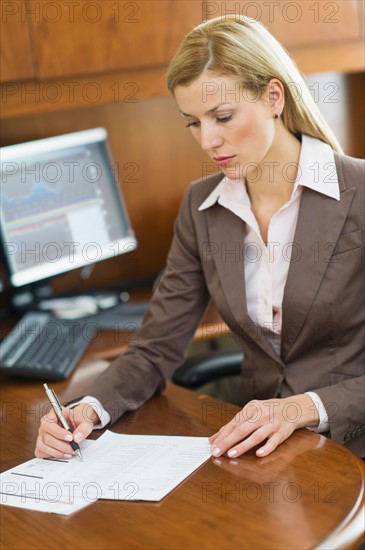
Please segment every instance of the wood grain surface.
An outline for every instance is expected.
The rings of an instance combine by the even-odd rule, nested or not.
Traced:
[[[303,429],[295,433],[269,457],[258,459],[253,452],[235,460],[225,458],[211,459],[160,502],[99,501],[69,517],[1,506],[1,549],[127,549],[154,548],[165,549],[202,548],[206,549],[251,548],[261,549],[356,548],[362,539],[361,519],[364,513],[364,470],[362,462],[345,448],[326,438]],[[152,399],[136,412],[128,414],[111,427],[117,433],[209,436],[236,414],[236,407],[170,384],[164,393]],[[2,377],[1,383],[1,472],[32,458],[39,420],[49,407],[40,382]],[[51,384],[63,402],[81,394],[91,378],[104,370],[109,363],[85,358],[67,382]]]

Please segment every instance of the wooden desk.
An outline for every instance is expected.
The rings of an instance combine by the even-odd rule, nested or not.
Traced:
[[[236,460],[226,458],[212,459],[159,503],[115,501],[99,501],[70,517],[65,517],[1,506],[1,548],[6,549],[139,549],[143,548],[166,549],[200,548],[205,549],[253,548],[258,549],[357,548],[362,535],[361,522],[364,511],[364,470],[362,462],[353,454],[334,442],[306,430],[300,430],[278,448],[272,456],[260,460],[251,453]],[[113,431],[127,433],[209,436],[236,413],[237,407],[171,385],[164,394],[157,396],[136,412],[128,414],[112,427]],[[2,378],[1,383],[1,472],[32,457],[39,420],[48,407],[40,382]],[[67,382],[52,384],[63,401],[80,394],[90,378],[105,368],[106,363],[84,360]]]

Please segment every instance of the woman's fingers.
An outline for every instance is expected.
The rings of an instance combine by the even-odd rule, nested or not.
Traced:
[[[277,446],[290,436],[294,430],[302,426],[297,422],[290,420],[285,412],[288,405],[285,399],[273,399],[265,401],[253,401],[249,403],[228,423],[224,426],[215,434],[210,439],[212,456],[218,457],[226,453],[232,458],[240,456],[249,450],[265,442],[256,452],[256,456],[266,456],[275,450]]]
[[[67,430],[58,424],[58,420],[53,410],[51,411],[41,419],[35,450],[35,456],[41,458],[70,458],[75,455],[70,443],[73,440],[79,443],[89,435],[93,428],[93,422],[91,418],[97,420],[97,416],[90,405],[86,404],[79,404],[75,409],[63,408],[63,413],[73,432]]]

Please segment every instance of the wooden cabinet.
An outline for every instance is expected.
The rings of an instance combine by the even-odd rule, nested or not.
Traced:
[[[0,30],[0,42],[1,52],[0,65],[1,69],[0,74],[1,81],[16,81],[26,79],[33,79],[35,75],[33,60],[31,51],[30,40],[25,0],[3,0],[0,4],[1,13]]]
[[[273,34],[294,54],[298,51],[301,55],[307,47],[316,69],[321,57],[320,47],[337,44],[362,43],[363,21],[363,3],[359,0],[296,0],[240,1],[213,2],[197,0],[85,0],[57,2],[45,0],[1,0],[2,81],[14,81],[26,79],[47,80],[106,73],[165,66],[184,35],[196,25],[204,20],[234,12],[256,18],[268,27]],[[336,56],[333,56],[331,69],[336,71]],[[313,56],[313,47],[317,48],[317,55]]]
[[[361,22],[363,3],[359,0],[277,0],[245,1],[237,2],[232,0],[224,2],[203,2],[203,17],[207,19],[235,12],[258,20],[265,25],[276,38],[288,48],[295,48],[360,39],[362,32]]]
[[[166,65],[173,51],[186,33],[200,21],[201,13],[201,1],[147,0],[138,1],[110,0],[91,1],[87,0],[56,2],[45,0],[21,0],[16,1],[4,0],[2,9],[6,16],[6,22],[3,26],[5,31],[3,41],[3,58],[6,68],[2,81],[35,78],[39,80],[98,74],[140,68],[145,68]],[[28,26],[32,36],[32,49],[30,51]]]
[[[361,35],[360,15],[361,3],[356,1],[342,0],[331,1],[323,0],[302,0],[298,2],[281,2],[282,6],[277,6],[277,17],[273,17],[276,11],[272,10],[272,21],[266,11],[262,21],[276,37],[280,41],[288,48],[295,48],[333,43],[338,43],[360,39]]]

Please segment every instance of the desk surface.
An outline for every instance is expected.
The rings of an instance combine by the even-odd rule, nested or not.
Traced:
[[[362,462],[353,454],[334,442],[305,430],[300,430],[278,448],[272,456],[260,459],[250,453],[238,459],[211,459],[159,503],[115,501],[99,501],[69,517],[65,517],[1,506],[1,549],[74,549],[159,548],[163,549],[202,548],[212,549],[247,548],[265,549],[302,548],[356,548],[361,539],[361,518],[364,511],[364,471]],[[116,432],[136,434],[159,434],[209,436],[236,413],[236,407],[171,385],[164,394],[155,397],[139,410],[124,417],[111,428]],[[48,407],[40,382],[2,378],[1,383],[1,472],[32,457],[39,420]],[[84,360],[68,381],[53,385],[63,401],[81,393],[89,378],[105,368],[106,363]],[[325,541],[329,546],[320,546]]]

